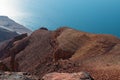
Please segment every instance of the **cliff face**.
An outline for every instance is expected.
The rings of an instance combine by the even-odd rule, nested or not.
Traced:
[[[95,79],[100,80],[104,80],[108,79],[113,80],[118,80],[118,77],[120,73],[119,70],[120,70],[119,66],[120,66],[119,60],[120,62],[120,39],[111,35],[98,34],[94,34],[83,32],[68,28],[64,27],[65,28],[61,28],[54,31],[50,31],[46,29],[41,29],[37,30],[34,32],[28,37],[26,37],[16,41],[14,41],[13,46],[9,48],[13,52],[16,54],[17,54],[13,60],[14,61],[16,61],[19,65],[18,67],[20,71],[24,71],[33,73],[40,76],[41,77],[47,73],[52,72],[75,72],[86,71],[90,72]],[[4,62],[9,66],[8,62],[11,60],[9,56],[2,61]],[[27,43],[25,46],[23,45],[26,43]],[[2,55],[1,59],[3,57]],[[97,78],[100,77],[99,79]]]

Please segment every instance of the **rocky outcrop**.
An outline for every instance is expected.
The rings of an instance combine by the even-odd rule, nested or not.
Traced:
[[[89,74],[85,72],[73,73],[60,73],[52,72],[54,73],[45,74],[47,75],[43,76],[42,80],[94,80]]]
[[[42,30],[49,30],[47,28],[43,27],[39,28]]]
[[[3,46],[2,49],[0,51],[1,56],[1,60],[5,58],[10,57],[10,60],[8,61],[10,64],[9,70],[10,69],[12,71],[18,71],[18,67],[19,65],[17,61],[15,59],[16,54],[17,54],[25,48],[28,44],[29,40],[27,36],[27,34],[22,34],[20,35],[15,37],[11,40],[5,45],[4,44],[4,48]]]
[[[27,43],[25,38],[23,41],[19,41],[21,40],[26,37],[27,37],[27,36],[26,32],[25,34],[22,34],[15,37],[7,42],[6,42],[2,45],[0,47],[0,58],[3,59],[10,56],[10,53],[14,53],[13,52],[17,53],[23,49],[21,48],[26,48],[24,47]],[[23,47],[23,45],[24,45],[24,46]]]

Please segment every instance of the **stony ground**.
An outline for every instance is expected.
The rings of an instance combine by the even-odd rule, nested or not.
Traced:
[[[94,80],[89,74],[85,72],[71,73],[60,73],[54,72],[52,73],[47,74],[41,79],[44,80]]]
[[[0,80],[40,80],[35,76],[25,72],[0,72]]]
[[[44,75],[42,79],[39,79],[37,76],[33,75],[29,74],[31,73],[23,72],[0,72],[0,80],[94,80],[90,75],[89,73],[85,72],[71,73],[56,73],[58,72],[49,73],[45,75]]]

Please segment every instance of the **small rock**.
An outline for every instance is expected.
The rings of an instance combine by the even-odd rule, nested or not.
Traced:
[[[24,72],[23,71],[23,75],[30,75],[30,73]]]

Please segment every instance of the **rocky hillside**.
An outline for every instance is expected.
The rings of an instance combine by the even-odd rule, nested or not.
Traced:
[[[16,36],[20,35],[18,34],[22,34],[26,33],[30,35],[31,33],[31,31],[23,26],[17,23],[6,16],[0,16],[0,44],[1,46],[4,42],[8,41]]]
[[[4,48],[0,49],[4,52],[1,54],[5,54],[5,50],[7,49],[9,55],[5,57],[1,55],[2,62],[6,65],[9,70],[16,71],[30,72],[31,73],[37,75],[41,78],[46,74],[52,72],[65,72],[69,73],[85,71],[89,72],[93,77],[96,80],[119,80],[120,74],[120,39],[116,37],[111,35],[101,34],[93,34],[80,31],[65,27],[58,29],[54,31],[50,31],[46,29],[42,28],[34,32],[29,36],[15,40],[11,40],[11,41],[7,43],[11,45],[4,45]]]
[[[0,26],[0,42],[2,42],[6,40],[8,40],[18,35],[19,34],[13,31],[8,30]]]
[[[26,33],[31,34],[31,31],[23,26],[24,25],[21,25],[17,23],[11,19],[6,16],[0,16],[0,26],[2,26],[7,29],[10,30],[11,30],[20,34]]]

